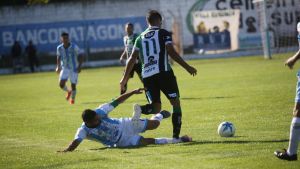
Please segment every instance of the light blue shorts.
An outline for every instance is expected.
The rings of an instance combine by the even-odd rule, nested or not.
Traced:
[[[136,122],[133,122],[131,118],[124,118],[122,124],[122,133],[121,137],[119,141],[116,145],[118,147],[125,147],[138,146],[142,137],[139,134],[144,132],[146,129],[148,121],[147,119],[141,119]]]

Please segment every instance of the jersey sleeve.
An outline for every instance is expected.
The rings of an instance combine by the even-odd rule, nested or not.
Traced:
[[[298,34],[300,34],[300,22],[298,22],[297,27]]]
[[[172,44],[172,33],[164,29],[161,29],[160,31],[160,35],[162,39],[165,44],[165,45],[170,44]]]
[[[78,128],[78,129],[75,135],[74,139],[80,142],[82,142],[84,138],[85,139],[87,136],[87,131],[82,127]]]
[[[136,50],[138,51],[142,48],[141,43],[141,36],[138,36],[135,41],[132,53],[135,49]]]
[[[59,47],[57,47],[57,49],[56,54],[59,59],[61,57],[59,49]]]
[[[126,35],[125,37],[124,35],[123,40],[124,47],[126,47]]]
[[[118,106],[118,105],[117,101],[113,100],[112,102],[103,104],[101,105],[95,110],[97,114],[101,116],[102,117],[106,117],[112,110]]]

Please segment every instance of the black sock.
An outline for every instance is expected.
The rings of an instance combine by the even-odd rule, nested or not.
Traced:
[[[179,108],[173,108],[172,120],[173,128],[173,138],[177,138],[178,139],[180,134],[182,121],[181,120],[182,116],[181,109]]]

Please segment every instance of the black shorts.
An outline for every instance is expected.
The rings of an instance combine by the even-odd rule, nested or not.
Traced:
[[[169,100],[172,99],[176,99],[180,97],[176,78],[173,72],[174,71],[167,71],[165,72],[161,72],[150,77],[146,78],[143,79],[144,86],[146,89],[146,96],[150,104],[153,103],[161,103],[160,92],[161,90]]]
[[[135,64],[132,70],[129,75],[130,78],[133,78],[134,76],[134,72],[136,72],[140,78],[141,76],[142,66],[140,62],[139,62]]]

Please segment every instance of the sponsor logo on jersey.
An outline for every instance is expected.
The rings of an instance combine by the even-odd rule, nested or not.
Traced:
[[[157,60],[154,59],[154,56],[149,56],[148,59],[148,63],[146,63],[144,67],[146,68],[153,65],[157,64]]]
[[[155,32],[156,31],[151,31],[147,33],[144,35],[145,38],[148,39],[154,36]]]

